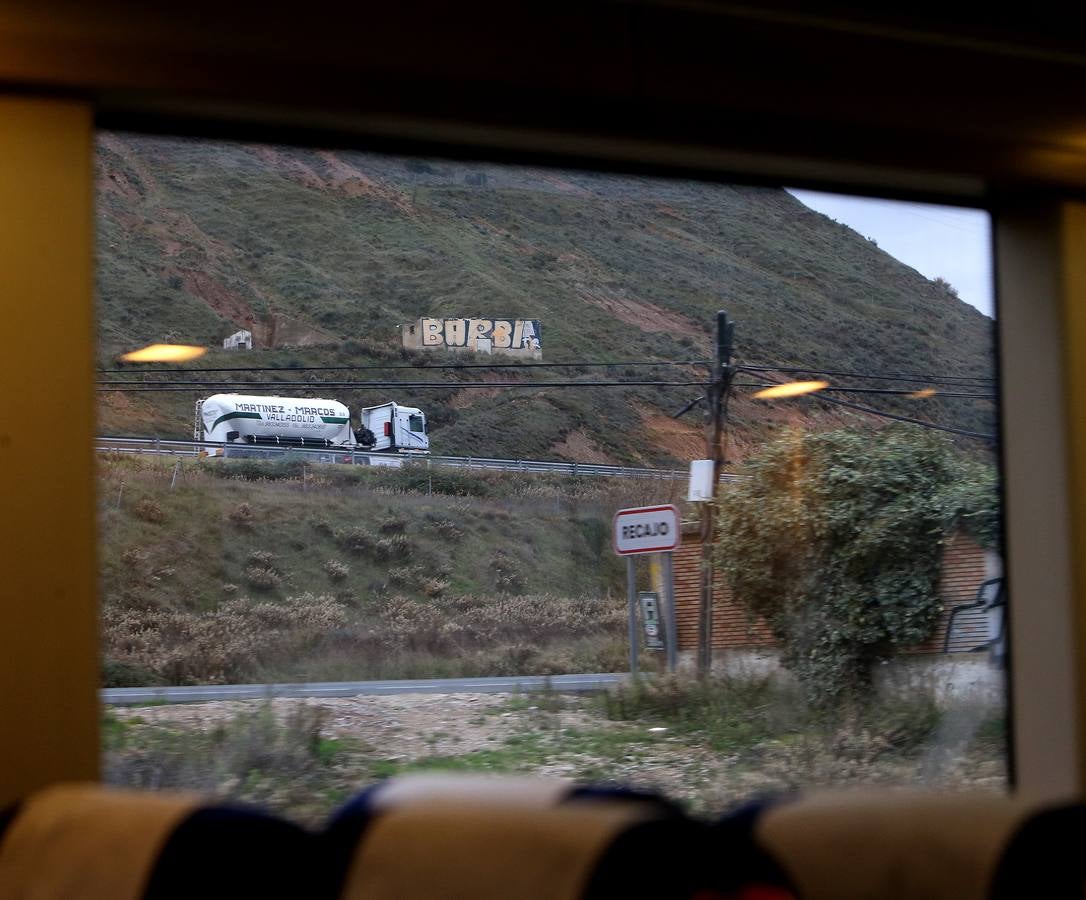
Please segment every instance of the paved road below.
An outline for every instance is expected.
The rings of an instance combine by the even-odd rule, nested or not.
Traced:
[[[107,688],[100,691],[102,702],[108,705],[143,704],[155,702],[179,703],[218,700],[257,699],[271,697],[344,697],[349,696],[418,693],[506,693],[518,691],[537,691],[549,688],[566,692],[596,691],[625,680],[625,673],[608,674],[589,674],[438,679],[423,679],[287,684],[218,685],[120,688]]]

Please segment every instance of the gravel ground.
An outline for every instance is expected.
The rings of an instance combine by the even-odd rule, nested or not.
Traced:
[[[304,778],[283,776],[290,784],[275,785],[274,778],[250,779],[249,773],[223,773],[219,780],[195,785],[215,793],[256,801],[314,824],[346,797],[378,779],[400,771],[435,768],[522,772],[585,781],[626,783],[656,789],[701,815],[714,815],[751,796],[820,786],[861,785],[997,792],[1007,789],[1006,763],[1000,740],[977,740],[977,713],[951,710],[927,745],[903,754],[882,736],[863,733],[823,734],[762,741],[729,753],[714,750],[696,733],[677,733],[656,723],[610,722],[590,699],[580,695],[408,694],[349,698],[231,701],[114,709],[110,712],[129,738],[106,752],[107,778],[113,782],[166,787],[187,787],[165,779],[148,785],[146,738],[211,733],[268,710],[282,726],[304,714],[333,753]],[[130,764],[135,753],[143,764],[137,779]]]

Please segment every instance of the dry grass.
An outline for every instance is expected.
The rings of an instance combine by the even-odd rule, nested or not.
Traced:
[[[312,674],[314,665],[352,661],[340,677],[420,677],[438,672],[493,674],[523,674],[540,665],[539,672],[583,671],[622,662],[612,645],[623,635],[624,613],[621,605],[598,599],[545,596],[436,597],[425,603],[396,594],[360,613],[331,596],[307,593],[278,602],[231,598],[212,610],[197,612],[149,608],[125,610],[108,604],[102,612],[104,655],[128,675],[143,671],[152,683],[226,683],[254,678],[287,679]],[[588,648],[598,644],[597,654]]]

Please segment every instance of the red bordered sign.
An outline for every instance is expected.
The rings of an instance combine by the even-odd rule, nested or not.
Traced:
[[[674,551],[679,544],[681,537],[679,511],[673,504],[648,507],[623,509],[615,514],[613,521],[613,548],[617,555],[626,555]]]

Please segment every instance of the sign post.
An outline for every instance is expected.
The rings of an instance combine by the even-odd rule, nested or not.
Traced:
[[[635,676],[638,672],[638,648],[636,570],[633,557],[642,554],[658,554],[663,558],[664,580],[664,645],[666,649],[668,670],[674,672],[677,660],[677,642],[671,553],[678,546],[681,534],[678,510],[674,505],[664,505],[618,510],[613,519],[613,547],[616,553],[627,558],[627,583],[630,672]]]
[[[627,568],[628,627],[629,645],[629,661],[631,675],[637,676],[639,669],[639,642],[637,630],[637,609],[635,560],[633,556],[627,556],[626,560]]]

